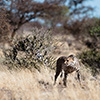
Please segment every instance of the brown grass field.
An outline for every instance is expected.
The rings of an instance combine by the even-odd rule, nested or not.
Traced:
[[[62,84],[62,78],[58,77],[58,79],[56,85],[53,85],[54,81],[55,70],[50,70],[52,69],[42,66],[41,67],[41,73],[40,73],[36,70],[31,71],[27,69],[12,70],[8,70],[8,68],[2,64],[3,58],[3,54],[1,49],[0,54],[0,100],[100,100],[100,76],[99,76],[96,78],[92,77],[89,70],[84,68],[84,65],[81,66],[82,82],[81,86],[76,79],[75,76],[75,72],[71,74],[68,76],[67,87],[64,87]],[[55,54],[55,57],[58,57],[62,55],[67,55],[73,52],[74,45],[73,48],[68,48],[68,47],[65,42],[66,41],[63,41],[57,45],[59,47],[56,52],[60,52],[62,53],[59,54]],[[65,43],[64,47],[59,46],[60,45],[64,44]],[[74,50],[74,54],[78,52]],[[60,51],[65,51],[63,52]],[[67,51],[69,52],[66,52]]]
[[[26,69],[21,69],[16,71],[16,70],[9,71],[5,66],[1,65],[0,66],[0,100],[48,100],[46,99],[51,100],[100,100],[100,85],[99,76],[98,79],[93,78],[89,72],[83,68],[81,71],[83,76],[84,76],[84,81],[82,78],[82,83],[81,87],[75,78],[75,73],[72,74],[68,76],[68,83],[66,89],[62,84],[62,79],[59,77],[55,86],[53,84],[54,75],[54,71],[53,71],[48,68],[41,67],[41,73],[35,70],[32,72]],[[61,84],[58,83],[60,82]]]

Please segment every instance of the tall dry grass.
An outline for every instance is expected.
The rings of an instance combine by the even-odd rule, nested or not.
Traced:
[[[89,72],[87,70],[83,69],[81,70],[83,77],[82,83],[81,87],[75,78],[75,73],[72,74],[68,76],[68,83],[66,88],[61,84],[58,83],[61,82],[62,84],[62,79],[59,77],[55,86],[53,84],[54,75],[54,71],[48,68],[46,68],[42,67],[41,72],[41,73],[35,70],[32,72],[26,69],[15,70],[9,71],[5,66],[1,65],[0,66],[0,100],[100,100],[100,84],[99,79],[97,79],[93,78]]]

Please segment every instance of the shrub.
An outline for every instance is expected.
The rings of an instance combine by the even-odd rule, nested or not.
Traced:
[[[100,73],[100,52],[95,50],[90,50],[86,51],[80,54],[79,58],[80,58],[83,64],[85,64],[86,67],[90,68],[91,71],[93,76],[95,76],[95,75]]]
[[[100,19],[96,18],[88,18],[88,19],[84,21],[82,25],[79,27],[80,31],[81,32],[76,32],[78,33],[75,35],[78,36],[79,36],[86,46],[91,49],[94,48],[92,49],[97,49],[99,47],[100,41]],[[77,35],[78,34],[79,34],[81,35]]]
[[[4,64],[6,64],[10,69],[15,68],[21,68],[19,67],[27,68],[31,69],[33,67],[37,69],[38,70],[40,70],[40,68],[42,65],[45,66],[52,68],[52,66],[54,63],[54,59],[51,55],[51,51],[53,50],[53,46],[52,48],[53,42],[51,41],[53,41],[51,37],[51,33],[48,31],[43,29],[39,29],[39,30],[36,28],[34,28],[31,35],[23,36],[25,37],[20,37],[13,41],[13,44],[10,49],[6,50],[4,50],[5,59]]]
[[[97,26],[93,26],[90,30],[90,34],[92,38],[92,46],[93,44],[92,48],[93,46],[92,50],[94,48],[95,49],[100,49],[100,25],[97,24]]]
[[[90,31],[91,35],[95,35],[99,37],[100,35],[100,26],[96,26],[98,27],[92,27],[92,29]]]

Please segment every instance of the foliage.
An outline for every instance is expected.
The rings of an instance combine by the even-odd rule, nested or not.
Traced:
[[[93,44],[92,49],[100,49],[100,44],[99,46],[100,42],[100,19],[96,19],[98,20],[94,23],[96,24],[94,25],[90,28],[89,33],[91,37],[92,41],[92,46]]]
[[[82,27],[84,35],[84,36],[87,40],[85,41],[87,42],[84,41],[89,48],[90,48],[90,50],[83,52],[80,54],[80,57],[82,61],[86,66],[90,68],[93,75],[95,75],[99,73],[100,69],[100,19],[96,18],[91,18],[91,19],[87,21],[87,23],[82,24],[86,26],[84,26]],[[87,37],[89,38],[87,39],[86,36]]]
[[[83,3],[89,0],[45,0],[42,2],[38,1],[40,0],[35,1],[37,0],[7,0],[5,3],[5,0],[1,0],[3,1],[2,7],[4,7],[7,14],[9,14],[10,25],[11,25],[13,30],[12,35],[12,37],[14,37],[16,32],[22,25],[26,23],[34,20],[35,19],[39,19],[43,21],[46,27],[50,26],[50,28],[54,28],[58,26],[56,25],[60,25],[63,26],[63,24],[65,24],[71,20],[75,15],[75,18],[81,15],[87,15],[89,11],[94,10],[91,7],[83,5],[85,4]]]
[[[100,19],[99,18],[95,18],[95,22],[94,26],[92,26],[90,30],[88,31],[90,31],[90,35],[98,37],[100,37]]]
[[[92,27],[92,29],[90,31],[91,35],[95,35],[100,36],[100,26],[96,26],[98,27]]]
[[[92,27],[90,30],[90,35],[92,36],[93,40],[93,41],[98,43],[98,40],[100,43],[100,25],[96,24],[98,25]]]
[[[92,27],[96,26],[98,24],[99,20],[100,19],[92,18],[85,18],[81,20],[78,19],[78,20],[71,21],[71,23],[65,24],[64,27],[66,29],[71,33],[74,35],[76,35],[78,38],[78,34],[79,36],[83,36],[83,35],[87,37],[87,34],[89,37],[90,34],[89,33]]]
[[[14,68],[18,68],[22,67],[24,68],[28,68],[30,69],[34,67],[35,68],[38,70],[43,66],[41,65],[46,66],[52,68],[52,65],[55,63],[55,59],[51,56],[50,52],[53,50],[52,45],[53,45],[52,43],[51,34],[50,32],[43,29],[37,30],[39,29],[35,28],[32,30],[32,34],[30,35],[18,38],[17,39],[13,41],[13,44],[11,48],[7,50],[4,51],[5,59],[4,64],[6,64],[10,69]]]
[[[100,73],[100,52],[99,51],[91,50],[87,50],[89,51],[82,52],[79,57],[81,59],[82,63],[86,65],[86,67],[90,68],[92,73],[94,76],[99,73]]]
[[[62,15],[61,13],[62,9],[65,9],[60,5],[59,5],[60,3],[64,1],[65,0],[61,0],[59,3],[59,0],[56,1],[54,0],[54,2],[50,2],[46,0],[44,2],[40,2],[33,0],[10,0],[7,2],[5,2],[4,6],[6,10],[6,11],[9,15],[10,24],[13,26],[13,30],[12,37],[14,37],[16,31],[24,24],[31,21],[32,20],[36,18],[43,19],[41,18],[46,18],[44,19],[49,18],[49,20],[52,16],[54,19],[54,17]]]
[[[70,22],[72,23],[68,25],[66,24],[65,23],[64,28],[67,29],[68,32],[66,33],[70,33],[74,36],[75,36],[76,39],[80,41],[81,40],[88,48],[92,49],[96,49],[100,48],[100,19],[98,18],[86,18],[88,19],[84,19],[80,21],[81,20],[77,20]]]

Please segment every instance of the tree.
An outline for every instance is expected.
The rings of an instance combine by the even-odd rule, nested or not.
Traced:
[[[89,6],[84,5],[85,2],[88,2],[88,0],[70,0],[68,4],[68,9],[69,7],[70,11],[68,15],[70,19],[67,18],[64,22],[63,25],[63,27],[66,31],[66,28],[69,32],[74,33],[79,33],[80,32],[80,28],[87,19],[90,18],[91,14],[90,12],[93,11],[93,8]]]
[[[42,2],[38,2],[34,0],[11,0],[7,1],[3,0],[5,2],[1,5],[5,8],[7,14],[9,15],[10,25],[13,26],[13,30],[12,35],[11,37],[13,38],[17,30],[24,24],[31,21],[32,20],[36,18],[42,19],[47,25],[48,21],[50,23],[50,27],[55,27],[59,24],[63,26],[65,24],[69,21],[68,20],[73,18],[73,16],[77,14],[79,17],[79,14],[84,14],[84,13],[86,14],[90,9],[91,11],[91,7],[79,6],[81,5],[87,0],[45,0]]]
[[[32,19],[39,18],[47,18],[47,17],[49,18],[53,16],[54,14],[58,16],[59,11],[63,9],[62,7],[57,5],[57,3],[52,3],[54,4],[45,1],[42,3],[37,2],[33,0],[9,0],[9,1],[4,3],[4,6],[6,10],[7,14],[9,14],[9,17],[10,23],[13,27],[13,30],[12,37],[14,37],[16,31],[24,24],[32,20]]]

